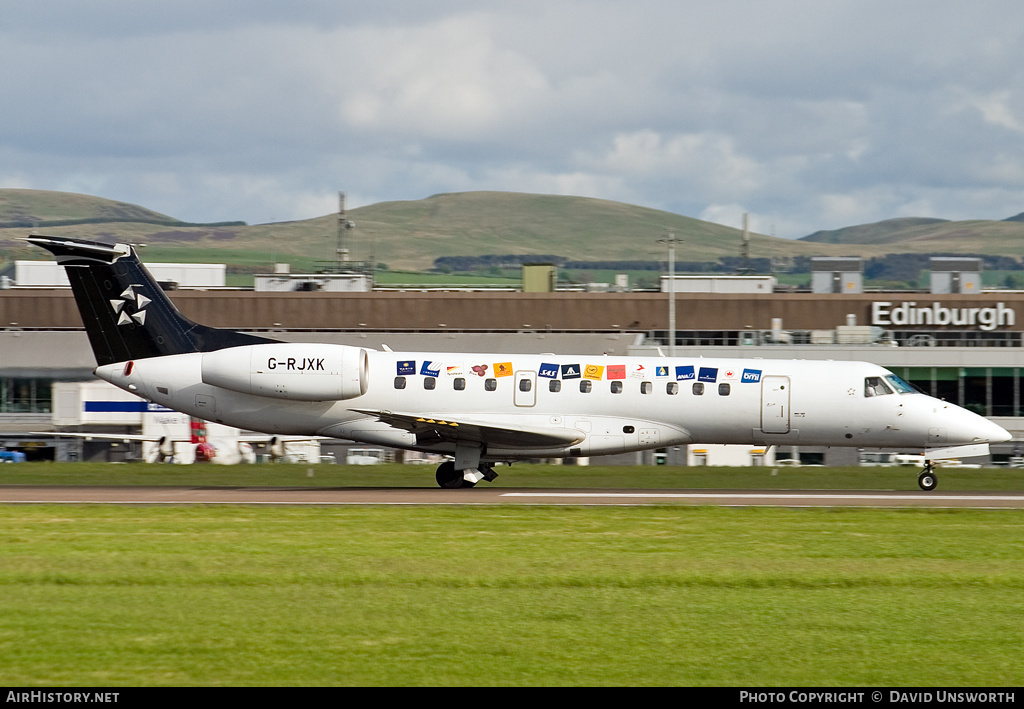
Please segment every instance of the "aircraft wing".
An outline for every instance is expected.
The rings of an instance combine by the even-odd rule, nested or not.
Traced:
[[[540,428],[498,423],[475,417],[440,415],[433,417],[409,413],[352,409],[354,411],[372,416],[393,427],[413,433],[418,439],[470,443],[490,444],[499,447],[546,448],[570,446],[583,440],[585,434],[579,430],[564,428]]]
[[[114,434],[79,432],[37,431],[32,431],[29,435],[49,436],[71,438],[80,438],[88,440],[106,440],[126,442],[158,442],[166,440],[166,437],[146,435],[130,434]],[[186,439],[175,439],[178,440],[188,440]]]

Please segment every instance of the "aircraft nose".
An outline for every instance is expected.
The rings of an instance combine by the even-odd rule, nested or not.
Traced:
[[[964,421],[961,431],[965,438],[970,438],[972,443],[999,443],[1011,440],[1012,436],[1007,430],[995,423],[981,416],[968,412],[963,412],[969,415],[969,420]]]

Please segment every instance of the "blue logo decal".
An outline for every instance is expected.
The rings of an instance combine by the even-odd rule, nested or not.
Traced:
[[[655,373],[656,377],[665,377],[669,376],[669,366],[656,366]]]
[[[717,380],[718,368],[713,368],[701,367],[698,376],[698,381],[713,383]]]
[[[759,383],[762,375],[762,370],[758,370],[744,369],[741,378],[741,383]]]
[[[441,364],[440,362],[424,361],[421,366],[419,374],[432,377],[438,377],[439,375]]]
[[[397,375],[415,375],[416,371],[416,364],[415,360],[397,361]]]
[[[581,378],[581,370],[579,364],[573,364],[569,365],[561,365],[561,375],[563,379],[568,379]]]
[[[694,379],[695,375],[694,366],[676,366],[675,371],[676,376],[675,377],[677,381]]]
[[[556,364],[542,363],[537,376],[548,378],[557,378],[559,374],[559,365]]]

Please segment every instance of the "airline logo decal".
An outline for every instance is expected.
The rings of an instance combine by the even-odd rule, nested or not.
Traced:
[[[480,377],[485,377],[487,373],[488,368],[488,364],[480,364],[471,366],[471,371],[476,375]]]
[[[744,369],[741,378],[741,383],[759,383],[762,375],[762,370],[758,370]]]
[[[500,377],[511,376],[513,373],[513,368],[511,362],[494,363],[494,377]]]
[[[137,324],[141,326],[145,324],[146,314],[145,307],[153,301],[140,293],[136,293],[135,289],[142,286],[134,284],[125,289],[118,299],[109,300],[115,314],[119,315],[117,326]],[[135,310],[130,315],[129,310]],[[133,305],[130,309],[129,304]]]
[[[648,374],[649,370],[645,365],[641,364],[634,364],[629,374],[630,378],[645,378]]]
[[[397,375],[415,375],[416,371],[416,361],[414,360],[397,361]]]
[[[625,365],[609,365],[607,368],[607,380],[618,380],[625,379],[626,376]]]
[[[448,376],[464,376],[463,364],[459,363],[460,364],[450,364],[445,366],[445,371]]]
[[[724,381],[733,381],[739,378],[739,373],[734,369],[729,368],[725,370],[722,375],[721,379]]]
[[[663,365],[655,367],[655,377],[669,377],[669,367]]]
[[[433,377],[438,377],[441,369],[441,362],[425,361],[421,364],[420,373],[422,375]]]
[[[583,373],[583,377],[587,379],[601,380],[603,373],[604,367],[602,366],[587,364]]]
[[[695,371],[693,366],[675,366],[675,377],[677,381],[686,380],[690,380],[695,378]]]
[[[717,381],[718,369],[716,368],[700,367],[697,381],[713,383]]]
[[[580,364],[571,364],[567,365],[561,365],[562,379],[573,379],[582,377],[581,376]]]
[[[559,364],[542,363],[539,369],[538,376],[546,378],[557,378],[559,374]]]

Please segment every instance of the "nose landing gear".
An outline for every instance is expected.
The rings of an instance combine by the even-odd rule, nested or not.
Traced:
[[[925,491],[933,491],[937,486],[937,476],[934,472],[932,461],[928,460],[925,463],[925,467],[918,477],[918,483],[920,488]]]

